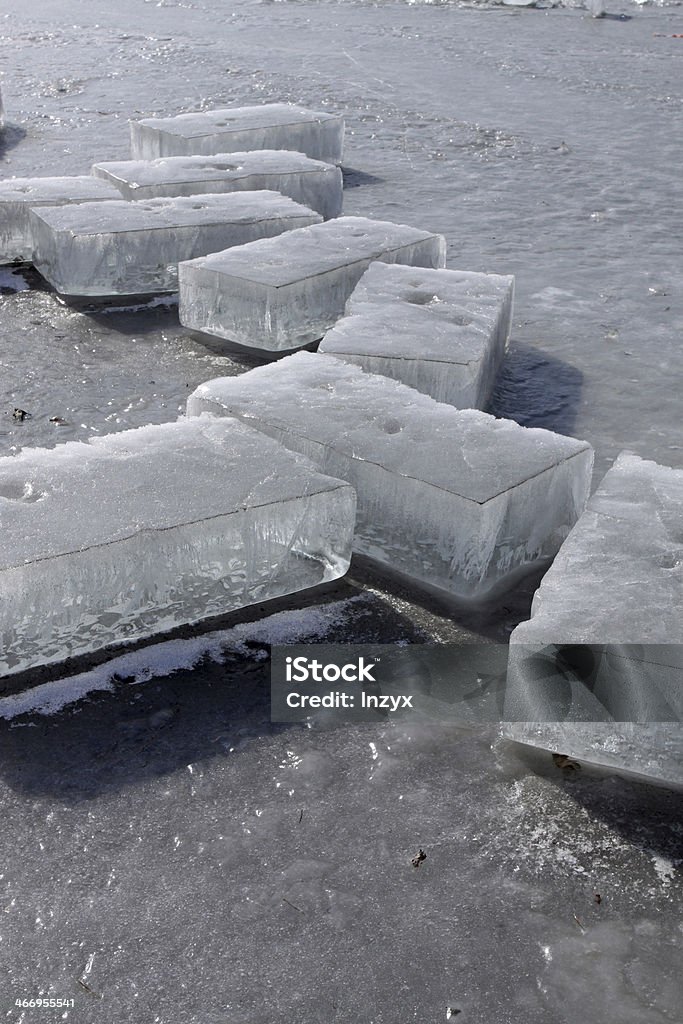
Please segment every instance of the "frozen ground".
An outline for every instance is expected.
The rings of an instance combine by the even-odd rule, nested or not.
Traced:
[[[662,1024],[679,1019],[681,796],[579,771],[564,773],[547,758],[528,760],[487,732],[362,727],[319,732],[269,726],[262,662],[241,647],[223,666],[216,636],[153,648],[71,687],[113,686],[48,717],[33,713],[0,721],[0,795],[2,810],[0,1011],[8,1021],[149,1022],[204,1024],[439,1021],[452,1006],[462,1024]],[[683,433],[677,377],[683,312],[676,216],[680,172],[682,40],[680,8],[614,3],[609,19],[593,20],[577,9],[531,10],[394,3],[238,3],[220,0],[92,0],[86,5],[50,0],[25,8],[0,0],[0,85],[9,126],[0,140],[1,171],[8,175],[87,173],[92,162],[128,156],[127,118],[274,99],[343,111],[348,119],[345,213],[404,221],[447,235],[450,267],[517,275],[512,347],[493,408],[521,421],[584,437],[596,447],[598,477],[623,447],[673,466],[683,466]],[[189,390],[210,377],[240,372],[247,362],[213,356],[177,325],[177,308],[167,302],[132,311],[63,306],[45,289],[23,290],[24,278],[3,269],[0,279],[0,452],[175,418]],[[312,617],[319,638],[390,641],[505,636],[528,611],[531,584],[483,619],[458,620],[360,568],[325,597],[295,604],[275,624],[279,638],[304,639]],[[76,1000],[73,1010],[20,1009],[13,1000],[42,995]],[[105,681],[115,672],[150,679],[143,687]],[[421,846],[428,857],[417,870],[409,863]],[[11,418],[15,405],[32,414],[21,424]]]

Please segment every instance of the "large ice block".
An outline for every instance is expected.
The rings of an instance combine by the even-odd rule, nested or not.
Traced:
[[[29,218],[29,210],[49,206],[78,204],[109,199],[120,199],[120,192],[109,183],[86,175],[76,177],[14,178],[0,182],[0,264],[17,260],[30,261],[33,256],[34,247]]]
[[[323,471],[349,481],[357,491],[359,508],[354,549],[422,584],[459,598],[479,599],[521,570],[554,554],[583,509],[589,489],[593,454],[587,443],[539,429],[529,429],[475,410],[455,410],[391,379],[367,373],[332,356],[301,352],[234,378],[223,378],[202,383],[188,399],[188,414],[207,412],[237,417],[313,460]]]
[[[318,349],[370,371],[394,378],[442,402],[461,408],[486,408],[506,349],[510,331],[514,285],[513,277],[451,270],[425,270],[377,262],[370,265],[346,304],[345,316],[325,335]]]
[[[173,117],[145,119],[131,123],[131,153],[134,159],[154,159],[168,156],[207,155],[265,149],[298,151],[314,159],[341,164],[345,121],[341,115],[328,112],[316,112],[283,102],[237,108],[226,108],[177,115]]]
[[[115,186],[126,200],[134,200],[211,193],[215,194],[251,190],[274,190],[319,213],[326,219],[339,216],[342,208],[343,182],[340,168],[291,151],[264,150],[212,156],[171,157],[149,161],[136,160],[98,163],[92,166],[93,174]]]
[[[445,261],[445,241],[443,236],[404,225],[356,217],[343,217],[336,220],[291,232],[287,239],[251,243],[236,250],[185,263],[179,268],[180,286],[180,320],[189,328],[252,348],[273,351],[292,350],[320,339],[343,313],[346,301],[371,262],[402,263],[431,268],[442,267]]]
[[[544,578],[533,602],[531,619],[517,626],[511,637],[506,703],[506,735],[519,741],[565,752],[578,758],[661,780],[683,783],[683,621],[680,616],[683,605],[683,473],[624,452],[608,472]]]
[[[10,674],[104,647],[118,641],[131,641],[258,602],[294,592],[343,575],[349,563],[356,496],[346,483],[321,475],[312,464],[237,421],[204,417],[92,438],[88,443],[70,442],[51,450],[24,449],[19,456],[0,458],[0,673]]]
[[[179,261],[241,245],[254,239],[270,238],[282,232],[320,222],[320,215],[273,191],[153,199],[133,204],[122,199],[78,206],[43,208],[30,214],[35,246],[34,264],[59,293],[80,296],[139,295],[175,291],[178,285],[177,266]]]

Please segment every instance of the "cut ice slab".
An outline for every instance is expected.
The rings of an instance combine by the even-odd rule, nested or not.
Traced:
[[[339,216],[342,206],[343,182],[340,167],[314,160],[296,152],[264,150],[212,156],[179,156],[148,161],[134,160],[93,164],[92,173],[116,187],[124,198],[130,200],[266,189],[278,192],[319,213],[326,219]]]
[[[268,104],[181,114],[173,117],[145,119],[131,123],[131,154],[133,158],[149,160],[167,156],[208,155],[256,150],[294,150],[315,159],[341,164],[344,133],[344,118],[339,114],[313,111],[285,103]]]
[[[323,476],[307,461],[239,422],[205,417],[98,437],[87,443],[71,442],[51,450],[25,449],[19,456],[0,458],[0,673],[14,673],[105,647],[117,641],[131,641],[275,597],[293,593],[343,575],[349,565],[356,495],[346,483]]]
[[[109,183],[87,176],[72,177],[16,178],[0,182],[0,264],[16,260],[29,261],[33,258],[34,245],[29,220],[29,210],[47,206],[87,203],[109,199],[120,199],[120,192]]]
[[[288,237],[251,243],[234,250],[180,265],[180,322],[194,330],[252,348],[275,352],[291,350],[318,340],[342,316],[347,299],[369,265],[375,260],[432,268],[445,265],[445,239],[441,235],[403,225],[357,217],[345,217],[288,233]]]
[[[475,410],[455,410],[391,379],[368,373],[328,355],[301,352],[237,377],[216,379],[200,385],[188,400],[188,414],[212,413],[237,417],[313,460],[323,471],[351,482],[358,494],[358,517],[354,550],[423,585],[462,599],[480,599],[524,569],[553,555],[584,508],[590,484],[593,454],[589,444],[540,429],[528,429]]]
[[[683,785],[683,628],[680,609],[683,605],[683,472],[623,453],[608,472],[544,578],[533,602],[531,619],[519,625],[511,636],[506,703],[506,735],[519,741],[565,752],[571,756],[659,780]]]
[[[513,301],[514,277],[450,270],[425,270],[377,262],[370,265],[347,302],[345,315],[325,336],[319,349],[371,372],[394,378],[434,398],[460,408],[484,408],[488,403],[508,342]]]
[[[178,262],[257,239],[268,238],[291,229],[321,222],[321,216],[272,190],[243,193],[155,199],[133,204],[122,199],[78,206],[44,208],[30,214],[35,246],[34,265],[59,293],[77,296],[141,295],[176,291],[178,286],[177,267]]]

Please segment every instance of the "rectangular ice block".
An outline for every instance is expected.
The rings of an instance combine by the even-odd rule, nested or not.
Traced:
[[[237,417],[313,460],[323,471],[351,482],[359,496],[355,550],[422,584],[463,599],[479,599],[521,570],[554,554],[583,509],[590,484],[593,454],[587,443],[539,429],[529,429],[475,410],[455,410],[391,379],[367,373],[332,356],[302,352],[236,377],[211,380],[199,386],[187,401],[190,416],[206,412]]]
[[[273,351],[289,351],[320,339],[343,313],[345,303],[370,263],[376,260],[435,268],[445,265],[445,239],[440,235],[403,225],[357,217],[344,217],[290,233],[287,239],[262,241],[181,265],[180,269],[180,322],[192,329],[252,348]]]
[[[15,178],[0,182],[0,264],[16,260],[29,261],[33,258],[34,245],[29,220],[29,210],[49,206],[85,203],[110,199],[120,199],[120,192],[109,183],[86,175],[77,177]]]
[[[135,640],[262,601],[295,592],[343,575],[349,565],[356,495],[346,483],[321,475],[312,464],[237,421],[203,417],[92,438],[88,443],[70,442],[50,450],[25,449],[17,456],[0,459],[0,675],[14,673],[105,647],[115,642]]]
[[[176,291],[178,286],[177,269],[178,262],[257,239],[267,238],[292,229],[321,222],[320,215],[271,190],[255,192],[154,199],[132,204],[122,199],[78,206],[45,208],[31,213],[31,224],[35,245],[34,265],[59,293],[78,296],[139,295]]]
[[[315,159],[340,164],[342,159],[344,128],[344,117],[333,113],[311,111],[285,102],[234,108],[226,108],[182,114],[173,117],[145,119],[131,122],[131,154],[133,158],[147,160],[170,156],[207,155],[265,149],[274,150],[294,150]]]
[[[93,174],[115,186],[126,200],[137,200],[154,198],[265,189],[279,192],[319,213],[327,220],[341,213],[343,185],[340,167],[308,158],[299,152],[264,150],[211,156],[184,156],[163,158],[150,161],[135,160],[97,163],[92,168]]]
[[[563,752],[580,759],[665,782],[683,785],[683,619],[683,578],[680,573],[683,560],[683,470],[674,470],[623,452],[603,480],[545,576],[532,604],[531,620],[521,623],[511,634],[505,714],[510,721],[504,728],[505,735],[521,742]]]
[[[429,270],[377,262],[370,265],[348,300],[344,316],[324,337],[319,349],[371,372],[394,378],[439,401],[461,408],[485,408],[490,398],[497,374],[505,354],[509,337],[514,285],[513,277],[451,270]]]

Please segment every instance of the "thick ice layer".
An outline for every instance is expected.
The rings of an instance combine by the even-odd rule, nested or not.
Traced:
[[[292,232],[287,239],[249,244],[234,252],[214,253],[211,257],[184,264],[180,269],[180,319],[184,326],[250,347],[271,351],[288,351],[317,340],[342,316],[346,301],[371,262],[400,263],[429,268],[442,267],[445,261],[445,241],[442,236],[408,226],[356,217],[344,217],[330,222]]]
[[[117,188],[123,197],[129,200],[265,189],[279,192],[319,213],[327,220],[341,214],[343,186],[341,169],[336,166],[309,158],[298,152],[264,150],[211,156],[180,156],[148,161],[134,160],[93,164],[92,174],[108,181]]]
[[[531,619],[517,627],[511,637],[506,716],[513,720],[527,719],[530,724],[507,726],[506,733],[513,739],[558,749],[576,757],[683,784],[683,729],[679,723],[683,708],[683,588],[681,539],[683,535],[683,472],[623,453],[603,480],[543,581],[534,599]],[[553,720],[570,724],[541,724]]]
[[[118,190],[108,183],[88,176],[72,177],[36,178],[16,178],[0,182],[0,264],[19,260],[30,261],[33,256],[34,245],[29,222],[29,210],[41,207],[83,203],[101,200],[121,198]]]
[[[34,264],[59,293],[80,296],[137,295],[176,291],[178,285],[177,266],[179,261],[241,245],[254,239],[268,238],[291,229],[320,222],[320,215],[272,191],[155,199],[132,204],[122,199],[80,206],[46,208],[30,213],[35,246]]]
[[[584,442],[538,429],[528,429],[474,410],[455,410],[390,379],[370,374],[328,355],[300,353],[234,378],[223,378],[201,384],[188,400],[188,414],[207,412],[238,417],[312,459],[323,471],[351,482],[358,493],[358,518],[354,549],[417,581],[461,598],[480,598],[521,568],[553,555],[584,508],[590,482],[593,450]]]
[[[291,104],[276,103],[182,114],[166,118],[150,118],[131,123],[131,151],[133,158],[146,160],[169,156],[206,155],[267,149],[299,151],[314,159],[341,164],[344,133],[344,120],[342,116],[327,112],[315,112]]]
[[[486,408],[509,338],[515,278],[450,270],[423,270],[397,265],[386,265],[378,262],[370,265],[347,302],[345,315],[325,336],[319,349],[372,372],[395,378],[440,402],[446,402],[460,408]]]
[[[348,566],[353,531],[355,496],[348,484],[319,475],[314,466],[237,421],[206,418],[152,426],[63,445],[51,450],[25,448],[19,456],[0,458],[0,674],[16,672],[123,641],[130,641],[261,601],[297,591],[343,575]]]

